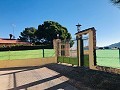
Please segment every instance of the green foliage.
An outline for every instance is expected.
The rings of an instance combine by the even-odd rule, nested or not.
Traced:
[[[74,40],[70,40],[70,46],[71,48],[74,44],[75,43]]]
[[[110,0],[115,4],[119,4],[120,2],[120,0]]]
[[[120,0],[111,0],[113,4],[120,6]]]
[[[71,39],[71,35],[72,34],[68,33],[68,31],[66,27],[64,27],[58,23],[53,21],[45,21],[43,24],[38,26],[38,29],[36,33],[37,37],[40,41],[43,40],[43,42],[48,41],[46,42],[52,43],[53,39],[56,39],[57,38],[57,34],[59,34],[59,39],[63,40],[70,39]]]
[[[12,34],[9,34],[10,38],[11,40],[13,36]]]
[[[70,33],[68,32],[67,28],[61,25],[57,22],[51,21],[45,21],[43,24],[38,26],[38,30],[33,27],[28,28],[24,28],[26,29],[22,31],[24,32],[21,32],[21,36],[19,36],[20,38],[20,40],[29,42],[33,43],[37,45],[44,44],[52,44],[53,40],[53,39],[57,39],[58,38],[62,40],[71,40],[71,38],[72,38]],[[57,37],[57,34],[59,34],[59,37]],[[72,42],[71,45],[73,44]]]
[[[4,47],[0,47],[0,51],[11,51],[24,50],[30,50],[41,49],[45,48],[43,49],[53,49],[53,45],[41,45],[31,46],[27,46],[19,45],[21,46],[18,45],[16,46]]]
[[[33,43],[35,42],[35,37],[36,39],[35,34],[37,30],[33,27],[29,27],[31,28],[25,28],[25,31],[24,29],[22,33],[21,31],[21,36],[19,36],[20,40]]]

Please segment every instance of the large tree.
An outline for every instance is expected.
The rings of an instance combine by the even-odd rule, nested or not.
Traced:
[[[120,0],[110,0],[116,5],[120,5]]]
[[[38,30],[37,31],[34,27],[26,28],[25,27],[25,31],[24,29],[22,33],[21,31],[21,36],[19,36],[20,40],[29,42],[37,44],[42,44],[40,43],[47,44],[45,43],[49,44],[52,44],[53,40],[54,39],[58,38],[62,40],[71,40],[71,38],[72,38],[70,33],[68,32],[67,28],[61,25],[57,22],[51,21],[45,21],[43,24],[38,26]]]
[[[43,24],[38,26],[38,29],[36,33],[38,41],[39,40],[45,42],[52,43],[53,39],[55,39],[59,37],[59,39],[64,40],[69,39],[70,40],[71,39],[71,35],[68,31],[67,28],[61,25],[57,22],[51,21],[45,21]],[[58,37],[56,36],[59,35]]]
[[[21,36],[19,36],[20,40],[33,43],[36,41],[36,37],[35,34],[37,30],[33,27],[28,27],[30,28],[25,28],[25,31],[24,29],[22,33],[21,31]]]

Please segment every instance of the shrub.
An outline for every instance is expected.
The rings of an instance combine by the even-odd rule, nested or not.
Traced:
[[[4,47],[0,47],[0,51],[10,51],[8,50],[12,51],[23,50],[28,50],[41,49],[53,49],[53,45],[40,45],[30,46],[26,46],[20,45],[22,46],[17,45],[15,46],[10,46]]]

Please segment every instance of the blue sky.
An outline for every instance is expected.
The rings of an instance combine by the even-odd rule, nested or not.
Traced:
[[[62,25],[66,27],[67,27],[68,31],[71,33],[73,38],[75,38],[75,35],[73,35],[77,32],[76,27],[75,25],[78,23],[82,24],[81,30],[83,30],[94,26],[97,31],[97,46],[105,46],[114,43],[120,42],[120,23],[119,25],[120,19],[120,9],[113,5],[110,1],[111,0],[0,0],[0,38],[7,38],[9,37],[9,33],[13,33],[13,29],[12,24],[15,24],[14,31],[15,37],[17,38],[24,29],[24,28],[29,27],[34,27],[36,28],[45,21],[48,20],[50,20],[58,22]]]

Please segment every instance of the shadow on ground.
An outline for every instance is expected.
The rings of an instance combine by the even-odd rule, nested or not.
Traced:
[[[71,79],[72,80],[69,80],[70,83],[80,89],[93,89],[91,90],[96,89],[94,90],[98,89],[111,90],[120,90],[120,75],[109,73],[101,71],[92,70],[84,67],[73,67],[60,64],[51,64],[47,66],[46,67],[48,68],[60,73],[60,74],[65,76]]]
[[[34,87],[34,90],[44,90],[42,89],[36,89],[37,87],[35,86],[39,85],[43,85],[41,86],[46,90],[56,90],[62,88],[64,88],[64,90],[77,90],[78,87],[78,90],[120,90],[120,75],[108,73],[100,71],[91,70],[87,68],[81,67],[74,67],[61,64],[49,64],[47,65],[46,65],[38,67],[32,67],[18,68],[0,69],[0,72],[5,71],[5,73],[0,73],[0,77],[2,76],[9,75],[10,78],[10,74],[13,78],[11,79],[13,79],[11,83],[13,83],[13,87],[11,84],[11,86],[9,85],[10,88],[7,90],[18,90],[22,89],[27,90],[33,90]],[[43,67],[53,71],[52,72],[52,73],[48,72],[42,73],[39,73],[39,69]],[[60,83],[54,81],[55,85],[53,85],[53,82],[48,82],[56,79],[56,81],[58,81],[57,78],[59,78],[61,80]],[[45,89],[43,83],[47,83],[46,84],[51,87],[46,88]],[[27,79],[24,80],[20,80],[20,78],[18,82],[18,79],[19,77],[23,77]],[[48,75],[47,78],[41,77],[42,75],[46,74]],[[30,82],[28,78],[27,77],[31,78],[33,81]],[[62,76],[66,76],[68,78],[61,78]],[[22,76],[24,71],[26,76]],[[53,72],[54,70],[55,74],[55,75],[52,74]],[[36,77],[37,78],[32,78],[32,76]],[[43,69],[43,71],[45,70],[47,69]],[[33,87],[32,89],[29,87]],[[17,74],[19,73],[20,75]],[[36,71],[33,71],[34,70]],[[35,73],[36,72],[38,73]],[[51,75],[53,76],[50,76]],[[18,85],[19,84],[21,85]],[[70,87],[67,87],[68,86]],[[77,88],[74,88],[75,87]]]

